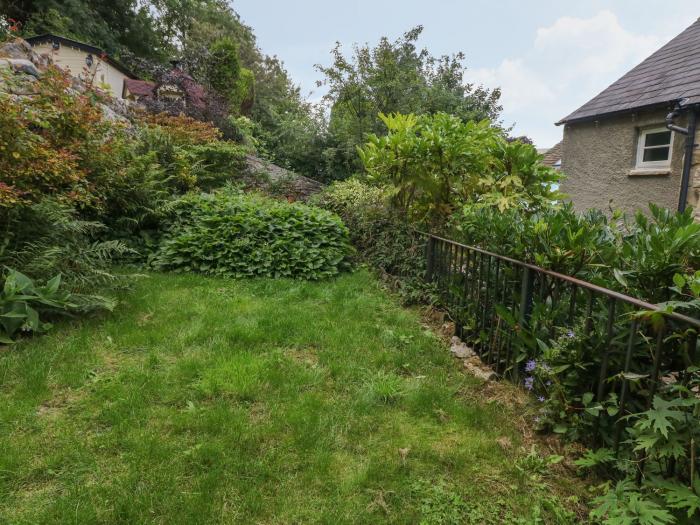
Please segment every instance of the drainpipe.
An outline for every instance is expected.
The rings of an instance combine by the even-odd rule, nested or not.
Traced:
[[[673,123],[674,119],[679,116],[684,109],[679,105],[666,116],[666,127],[670,130],[686,135],[684,162],[682,173],[681,186],[678,205],[678,211],[682,212],[686,210],[688,192],[690,181],[690,175],[693,159],[693,155],[695,143],[697,114],[695,105],[688,108],[688,128],[683,128]]]

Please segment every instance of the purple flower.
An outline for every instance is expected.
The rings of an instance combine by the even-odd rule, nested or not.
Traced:
[[[526,362],[525,366],[525,370],[526,372],[530,372],[534,371],[537,365],[535,360],[530,360]]]
[[[537,398],[539,402],[545,402],[545,397],[543,396],[538,396],[538,398]]]
[[[567,334],[565,335],[570,338],[574,338],[575,336],[574,332],[572,330],[568,330]]]
[[[524,383],[525,388],[528,390],[532,390],[534,385],[534,377],[530,377],[532,376],[525,378]]]

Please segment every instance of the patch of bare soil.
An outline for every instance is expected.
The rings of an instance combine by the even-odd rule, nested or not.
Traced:
[[[284,355],[290,358],[294,361],[305,366],[316,368],[319,364],[317,349],[313,347],[298,348],[294,347],[292,348],[288,348],[284,350]]]

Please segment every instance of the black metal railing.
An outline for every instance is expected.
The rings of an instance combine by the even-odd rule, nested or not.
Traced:
[[[527,361],[541,359],[545,349],[568,337],[578,340],[576,364],[580,369],[578,390],[593,393],[593,403],[602,403],[616,395],[616,408],[610,411],[597,409],[593,432],[597,439],[617,449],[629,414],[648,409],[662,382],[685,381],[688,367],[698,365],[697,342],[700,320],[675,313],[652,316],[639,314],[643,312],[660,312],[660,307],[606,288],[521,261],[430,234],[422,234],[427,236],[426,280],[436,286],[441,303],[455,322],[456,331],[498,375],[522,385]]]

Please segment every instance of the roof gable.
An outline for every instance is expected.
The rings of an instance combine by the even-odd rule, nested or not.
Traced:
[[[577,121],[644,108],[665,105],[682,100],[687,104],[700,102],[700,17],[696,22],[588,102],[572,113],[559,121],[557,125]]]

